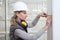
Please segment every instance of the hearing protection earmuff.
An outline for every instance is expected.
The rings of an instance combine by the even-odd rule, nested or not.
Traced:
[[[23,26],[27,26],[27,23],[25,21],[21,21],[20,24]]]
[[[25,26],[27,25],[27,23],[23,21],[20,23]]]

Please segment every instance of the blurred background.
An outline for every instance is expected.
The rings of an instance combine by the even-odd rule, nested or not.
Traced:
[[[51,1],[48,1],[48,0],[0,0],[0,40],[9,40],[9,28],[10,28],[10,19],[12,15],[14,14],[12,10],[12,7],[14,3],[18,1],[22,1],[25,2],[28,5],[29,11],[27,12],[28,17],[26,19],[27,22],[32,22],[34,19],[39,13],[42,12],[42,11],[48,14],[48,15],[52,15],[52,13],[51,13]],[[42,29],[41,28],[45,26],[45,23],[46,23],[46,18],[40,18],[39,22],[37,23],[36,27],[33,27],[33,28],[28,28],[28,32],[30,35],[33,35],[35,32],[37,32]],[[48,36],[47,35],[48,33],[47,31],[38,40],[47,40],[48,39]],[[50,2],[50,3],[49,2]],[[48,3],[49,3],[49,4]],[[50,4],[50,5],[49,4]],[[51,34],[50,34],[51,35]]]

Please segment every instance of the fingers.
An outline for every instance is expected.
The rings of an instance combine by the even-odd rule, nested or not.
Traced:
[[[47,16],[46,27],[45,25],[44,30],[47,30],[50,26],[52,20],[52,16]]]
[[[47,14],[45,13],[43,13],[44,16],[42,17],[47,17]]]
[[[47,20],[51,22],[52,20],[52,16],[47,16]]]
[[[42,17],[49,18],[49,19],[53,17],[51,15],[47,15],[47,14],[43,12],[39,14],[38,13],[37,17]]]
[[[52,20],[52,16],[49,16],[47,17],[46,26],[49,26],[51,24]]]
[[[47,14],[43,12],[39,14],[41,15],[39,16],[43,17],[47,17]]]

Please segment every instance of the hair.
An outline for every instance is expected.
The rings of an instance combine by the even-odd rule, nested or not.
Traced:
[[[11,18],[10,22],[12,26],[13,25],[16,26],[17,25],[15,21],[17,17],[17,15],[15,13]]]
[[[14,11],[14,15],[12,16],[10,21],[11,25],[17,26],[17,23],[15,21],[17,17],[16,13],[18,12],[19,13],[23,11]]]

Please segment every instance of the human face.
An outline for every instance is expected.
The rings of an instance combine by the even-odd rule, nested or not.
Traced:
[[[26,11],[22,11],[19,13],[18,11],[16,14],[19,19],[24,20],[25,20],[27,16]]]

